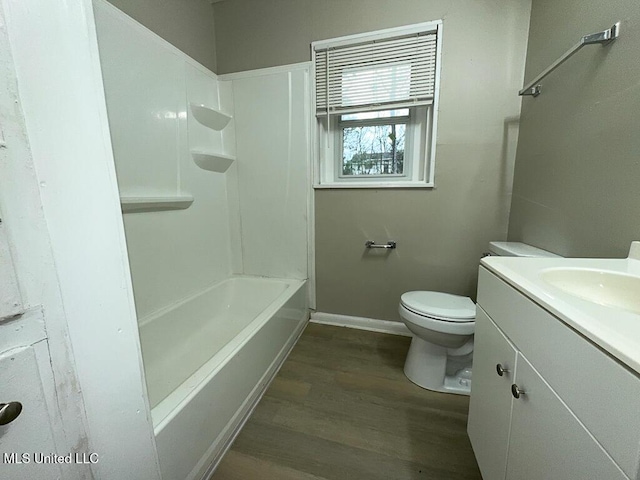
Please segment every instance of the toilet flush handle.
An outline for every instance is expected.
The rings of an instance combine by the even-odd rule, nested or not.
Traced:
[[[503,377],[504,373],[509,373],[509,369],[505,368],[499,363],[496,366],[496,370],[498,375]]]

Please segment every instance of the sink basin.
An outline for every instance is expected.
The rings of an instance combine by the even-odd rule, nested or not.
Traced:
[[[555,268],[546,270],[541,273],[542,279],[547,283],[573,296],[598,304],[631,312],[640,315],[640,276],[623,274],[611,271],[579,268]]]

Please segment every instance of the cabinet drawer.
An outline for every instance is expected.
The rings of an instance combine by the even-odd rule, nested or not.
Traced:
[[[636,478],[638,471],[640,444],[640,418],[638,414],[637,401],[640,396],[640,378],[564,323],[518,291],[481,266],[478,293],[478,303],[531,363],[545,380],[629,477]]]

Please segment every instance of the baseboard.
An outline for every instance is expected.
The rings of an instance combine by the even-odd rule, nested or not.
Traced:
[[[312,312],[310,321],[314,323],[330,325],[371,331],[396,335],[407,336],[411,337],[412,333],[408,329],[404,323],[392,321],[376,319],[319,312]]]

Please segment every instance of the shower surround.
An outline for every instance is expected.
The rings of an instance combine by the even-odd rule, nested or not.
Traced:
[[[94,4],[106,101],[133,283],[148,397],[162,476],[167,479],[200,479],[215,467],[304,328],[308,319],[309,158],[310,154],[309,64],[240,73],[219,77],[105,1],[95,0]]]

